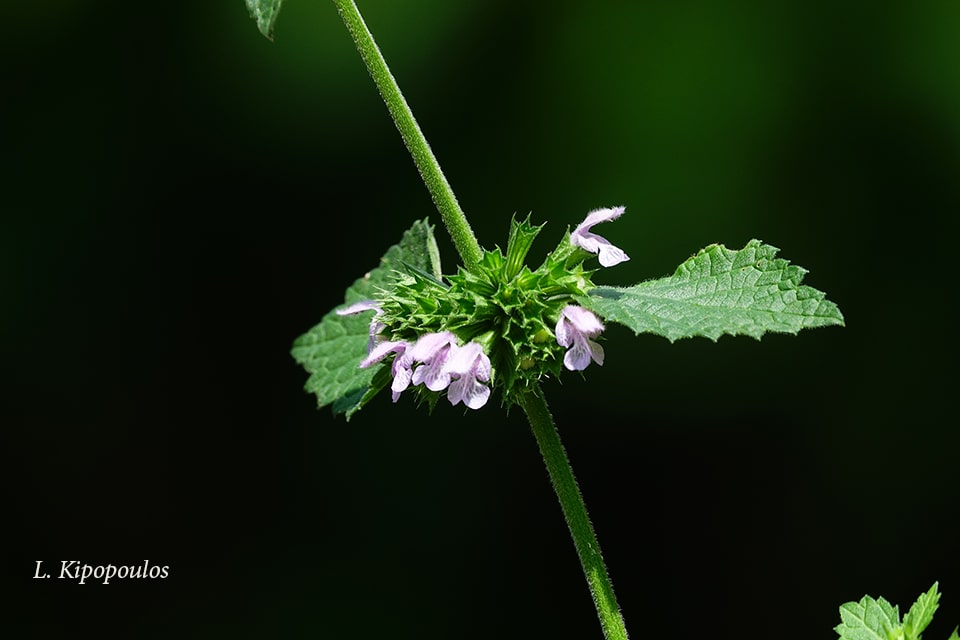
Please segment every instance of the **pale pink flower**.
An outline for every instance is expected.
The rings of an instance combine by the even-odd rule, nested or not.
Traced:
[[[564,357],[564,365],[569,370],[582,371],[590,364],[591,360],[602,366],[604,358],[604,352],[602,346],[589,338],[595,337],[603,331],[604,327],[600,321],[590,310],[574,305],[568,305],[563,308],[555,330],[556,338],[559,345],[569,348]]]
[[[478,409],[485,405],[490,395],[490,388],[482,383],[489,382],[491,373],[491,364],[488,356],[484,353],[481,345],[475,341],[461,347],[456,347],[447,359],[446,368],[453,379],[449,386],[448,398],[453,406],[462,401],[469,409]]]
[[[491,362],[479,343],[473,342],[461,347],[456,344],[456,336],[451,332],[445,332],[425,334],[412,344],[402,341],[381,341],[374,346],[368,355],[360,364],[360,368],[366,368],[381,361],[392,353],[396,354],[391,365],[393,380],[391,387],[394,403],[398,400],[400,393],[412,385],[422,384],[432,391],[438,392],[448,389],[448,398],[453,406],[461,402],[471,409],[477,409],[485,405],[490,395],[490,388],[482,383],[489,382],[491,374]],[[414,370],[413,365],[420,363]]]
[[[450,374],[444,366],[452,350],[456,345],[456,338],[452,332],[444,332],[427,334],[420,337],[410,350],[410,355],[414,361],[424,363],[413,370],[412,383],[415,385],[423,383],[427,388],[433,391],[440,391],[447,388],[450,382]]]
[[[390,353],[396,354],[391,366],[391,372],[393,379],[391,386],[393,402],[397,402],[401,392],[410,385],[412,376],[411,368],[413,361],[409,353],[409,343],[402,341],[385,341],[377,344],[360,364],[360,368],[366,368],[382,360]]]
[[[570,234],[570,243],[590,253],[598,254],[600,264],[605,267],[610,267],[630,259],[626,253],[601,236],[591,233],[590,230],[594,225],[616,219],[624,213],[626,207],[620,207],[597,209],[589,212],[585,220]]]

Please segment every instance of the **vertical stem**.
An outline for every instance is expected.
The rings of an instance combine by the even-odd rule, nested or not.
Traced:
[[[520,404],[527,416],[549,474],[554,489],[558,497],[584,571],[606,640],[626,640],[628,636],[600,550],[599,545],[571,467],[545,400],[539,388],[521,393],[519,397]]]
[[[483,252],[454,194],[373,38],[353,0],[333,0],[411,155],[453,240],[466,268],[473,269],[482,261]],[[520,393],[519,401],[528,418],[568,525],[589,586],[605,637],[609,640],[627,640],[627,633],[599,547],[575,478],[546,403],[539,388]]]
[[[388,109],[449,232],[466,268],[472,270],[478,265],[484,254],[458,202],[414,116],[375,41],[353,0],[333,0],[356,46]]]

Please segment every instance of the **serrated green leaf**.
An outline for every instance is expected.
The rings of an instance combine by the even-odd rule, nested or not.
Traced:
[[[730,250],[720,245],[711,245],[679,266],[674,275],[624,288],[594,288],[578,301],[608,321],[626,325],[638,334],[644,332],[658,334],[672,341],[685,337],[701,336],[716,340],[722,335],[747,335],[758,339],[766,332],[796,333],[801,329],[844,324],[843,316],[835,304],[825,299],[825,293],[801,284],[807,270],[776,257],[777,248],[752,239],[742,250]]]
[[[960,627],[956,628],[948,639],[949,640],[960,640]]]
[[[900,626],[900,621],[898,607],[892,605],[882,597],[876,600],[866,595],[858,602],[848,602],[840,607],[841,624],[834,628],[842,640],[890,640],[896,637],[896,632]]]
[[[371,312],[350,316],[339,316],[332,310],[315,326],[295,341],[290,355],[311,374],[304,388],[317,396],[318,408],[333,403],[334,413],[345,413],[347,420],[389,382],[390,376],[381,372],[383,366],[361,369],[358,365],[367,353]],[[440,273],[439,257],[432,227],[425,219],[414,223],[397,245],[391,246],[381,260],[380,265],[355,282],[346,292],[344,302],[349,304],[377,297],[379,291],[390,288],[394,272],[403,271],[406,265],[432,273]]]
[[[273,30],[276,19],[281,7],[283,0],[246,0],[246,4],[252,18],[256,21],[258,28],[263,35],[272,41],[273,38]]]
[[[939,605],[940,595],[938,591],[938,584],[936,581],[927,593],[921,594],[904,617],[903,624],[904,630],[907,640],[919,640],[922,633],[932,620],[933,616]]]

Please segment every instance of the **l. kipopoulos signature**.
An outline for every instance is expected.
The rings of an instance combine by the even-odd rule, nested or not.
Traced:
[[[145,560],[139,565],[111,565],[89,565],[77,560],[62,560],[60,564],[58,579],[76,580],[81,586],[89,581],[102,581],[102,584],[109,584],[111,580],[150,579],[166,579],[169,575],[169,565],[151,565],[150,560]],[[49,573],[43,572],[43,560],[37,560],[34,579],[43,579],[52,577]]]

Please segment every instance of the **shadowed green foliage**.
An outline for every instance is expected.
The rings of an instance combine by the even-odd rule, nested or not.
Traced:
[[[283,0],[246,0],[246,4],[250,13],[251,17],[255,20],[260,31],[264,36],[271,40],[273,39],[273,30],[276,19],[281,7]]]
[[[343,317],[332,310],[315,326],[295,341],[290,354],[311,374],[304,388],[317,396],[318,408],[332,403],[335,413],[345,413],[348,419],[389,382],[389,375],[377,373],[383,367],[359,368],[359,363],[366,357],[373,311]],[[397,245],[391,246],[382,258],[379,266],[357,280],[347,289],[344,301],[347,305],[377,297],[377,293],[390,285],[395,274],[411,268],[434,274],[440,274],[439,258],[432,227],[425,219],[414,223]]]

